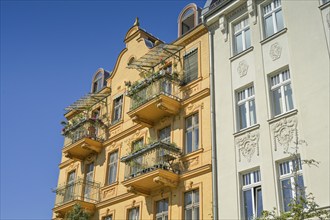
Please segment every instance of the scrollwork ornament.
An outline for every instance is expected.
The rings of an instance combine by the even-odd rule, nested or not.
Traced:
[[[247,74],[249,66],[245,60],[243,60],[239,62],[237,69],[237,71],[240,77],[243,77]]]
[[[278,42],[277,42],[273,44],[272,44],[270,48],[270,56],[273,61],[274,61],[280,58],[281,56],[282,48]]]
[[[249,163],[256,151],[258,156],[259,154],[259,147],[258,143],[259,139],[259,132],[255,131],[256,132],[250,132],[236,139],[236,145],[239,151],[239,162],[241,162],[241,155],[246,158],[246,159]]]
[[[289,145],[295,141],[297,130],[297,121],[296,117],[292,117],[288,118],[284,118],[282,119],[278,122],[274,124],[272,130],[273,130],[274,140],[274,150],[276,151],[279,146],[284,148],[284,152],[288,152],[289,146]]]

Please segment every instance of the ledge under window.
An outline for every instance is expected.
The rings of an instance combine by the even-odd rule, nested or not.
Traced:
[[[269,123],[270,124],[274,122],[278,121],[284,118],[297,114],[298,110],[296,109],[291,110],[289,111],[276,116],[271,119],[267,120]]]
[[[236,54],[228,59],[231,61],[233,61],[237,59],[238,58],[243,56],[251,51],[253,51],[254,47],[252,46],[244,50],[239,53]]]
[[[236,137],[251,131],[254,130],[259,129],[260,125],[261,124],[255,124],[255,125],[242,129],[238,131],[233,134],[234,136],[235,137]]]
[[[262,45],[274,39],[283,34],[287,32],[287,28],[285,28],[281,30],[266,38],[260,42]]]

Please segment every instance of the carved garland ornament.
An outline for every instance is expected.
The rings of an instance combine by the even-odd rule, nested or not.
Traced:
[[[243,60],[239,62],[237,69],[237,71],[240,77],[243,77],[247,74],[249,66],[245,60]]]
[[[276,152],[278,146],[282,147],[284,148],[284,152],[287,152],[290,144],[291,143],[295,140],[296,136],[297,128],[297,121],[296,117],[292,117],[288,118],[284,118],[282,119],[278,122],[274,124],[272,129],[274,137],[274,148]]]
[[[248,162],[250,162],[255,152],[257,151],[257,155],[259,155],[259,148],[258,144],[259,138],[259,132],[257,131],[253,132],[250,132],[236,139],[236,145],[239,151],[239,162],[241,162],[241,155],[246,158]]]
[[[270,56],[273,61],[274,61],[280,58],[281,56],[282,48],[279,43],[275,42],[277,43],[272,44],[270,48]]]

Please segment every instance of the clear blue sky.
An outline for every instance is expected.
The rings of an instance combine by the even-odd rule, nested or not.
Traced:
[[[51,192],[52,188],[56,187],[63,139],[60,133],[61,129],[60,121],[64,119],[64,108],[89,92],[92,76],[97,69],[101,67],[111,71],[119,53],[124,47],[123,39],[127,31],[133,24],[136,16],[140,17],[140,26],[167,43],[177,39],[177,18],[180,12],[190,1],[179,0],[115,1],[9,1],[1,0],[1,176],[1,202],[0,219],[51,219],[52,208],[54,204],[55,194]],[[199,7],[203,7],[205,0],[195,2]]]

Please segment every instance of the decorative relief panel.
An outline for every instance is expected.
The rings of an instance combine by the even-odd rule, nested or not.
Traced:
[[[183,92],[183,99],[186,99],[190,97],[194,94],[198,92],[199,90],[200,92],[200,85],[199,83],[195,85],[191,88],[190,88]]]
[[[112,137],[122,132],[122,127],[118,127],[120,128],[115,129],[110,132],[111,137]]]
[[[199,156],[198,156],[196,157],[195,157],[183,162],[183,166],[185,170],[191,170],[191,169],[199,164]]]
[[[204,107],[204,103],[201,103],[198,105],[191,103],[185,108],[185,115],[188,115],[194,112],[199,108],[203,109]]]
[[[297,137],[297,118],[294,116],[288,118],[284,118],[277,122],[272,125],[272,126],[274,148],[275,152],[279,146],[284,148],[284,152],[288,152],[289,146],[295,142]]]
[[[273,44],[272,44],[270,48],[270,56],[273,61],[274,61],[280,58],[281,56],[282,48],[278,42],[277,42]]]
[[[102,195],[102,200],[108,199],[112,197],[116,196],[116,187],[113,187],[103,190]]]
[[[243,60],[239,62],[237,69],[237,71],[240,77],[243,77],[247,74],[249,66],[245,60]]]
[[[259,131],[251,131],[235,139],[236,145],[237,149],[238,147],[239,155],[239,160],[241,163],[241,155],[246,158],[246,159],[249,163],[256,152],[257,155],[259,155],[259,144],[258,146],[259,138]]]

